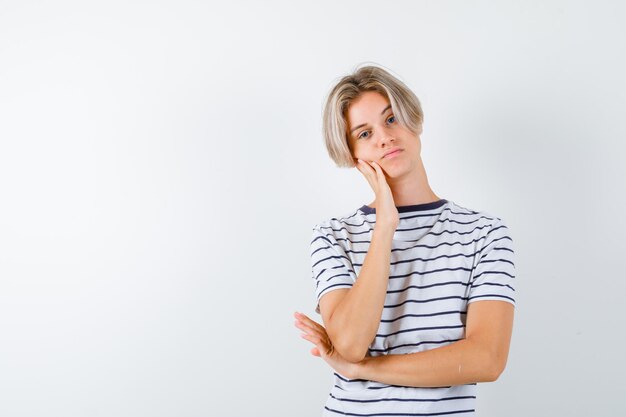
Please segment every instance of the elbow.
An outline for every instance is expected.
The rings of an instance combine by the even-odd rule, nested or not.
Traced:
[[[484,368],[485,370],[484,378],[483,382],[495,382],[501,375],[505,369],[507,360],[506,355],[500,355],[496,353],[488,356],[490,356],[488,362]]]
[[[485,372],[481,382],[495,382],[500,376],[504,369],[494,366],[490,366]]]
[[[369,344],[365,345],[365,342],[357,340],[360,335],[351,333],[345,329],[338,330],[330,324],[327,329],[329,337],[336,351],[347,361],[351,363],[359,363],[365,358],[368,352]]]
[[[354,351],[352,351],[347,353],[349,354],[344,358],[348,361],[352,363],[358,363],[364,360],[364,359],[366,355],[365,353]]]
[[[353,343],[348,343],[344,340],[343,343],[338,343],[335,347],[336,349],[343,358],[349,362],[354,363],[358,363],[362,361],[365,357],[367,353],[367,346],[365,349],[356,347]]]

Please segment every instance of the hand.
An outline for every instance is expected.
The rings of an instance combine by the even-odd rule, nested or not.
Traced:
[[[316,346],[310,350],[312,355],[320,357],[326,361],[328,365],[341,375],[350,379],[358,379],[357,372],[358,364],[352,363],[343,358],[335,349],[324,327],[318,323],[312,320],[304,314],[296,312],[294,316],[296,319],[295,326],[304,332],[301,337],[307,340]]]
[[[376,223],[396,229],[399,223],[399,215],[393,197],[391,190],[386,180],[385,174],[379,164],[373,161],[364,161],[357,158],[356,168],[361,172],[368,182],[375,193],[376,199]]]

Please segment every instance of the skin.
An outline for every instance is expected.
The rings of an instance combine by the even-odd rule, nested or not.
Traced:
[[[376,92],[365,92],[348,107],[347,120],[349,135],[349,143],[354,158],[367,162],[358,164],[357,168],[365,177],[371,185],[376,176],[376,166],[380,167],[385,175],[385,179],[393,198],[387,199],[387,195],[379,195],[377,187],[372,187],[377,197],[369,206],[377,209],[377,216],[379,211],[378,204],[386,205],[393,202],[397,206],[420,204],[436,201],[440,199],[432,190],[429,184],[421,157],[421,142],[420,135],[411,131],[396,121],[391,108],[381,114],[381,111],[389,106],[389,100]],[[383,158],[384,154],[395,147],[403,150],[393,158]],[[360,127],[353,131],[354,127]],[[383,200],[378,201],[381,196]]]
[[[342,375],[352,379],[364,379],[395,385],[421,387],[433,387],[493,381],[497,379],[506,366],[512,330],[514,308],[512,304],[501,301],[476,301],[468,306],[465,338],[449,345],[421,352],[399,355],[367,356],[357,361],[349,361],[336,350],[324,326],[298,312],[294,313],[296,327],[302,331],[301,337],[313,344],[312,354],[325,360],[329,366]],[[412,132],[395,120],[387,98],[376,92],[365,92],[348,107],[347,120],[350,147],[357,163],[356,167],[370,184],[376,197],[369,206],[377,209],[377,227],[388,232],[396,229],[398,222],[397,206],[420,204],[436,201],[441,199],[431,190],[421,158],[421,142],[419,133]],[[324,300],[338,299],[348,291],[344,289],[330,292],[320,299],[320,309]],[[385,153],[397,147],[402,150],[392,158],[384,157]]]

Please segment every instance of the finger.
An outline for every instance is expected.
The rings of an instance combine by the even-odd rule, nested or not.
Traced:
[[[316,333],[316,329],[306,325],[302,322],[301,321],[297,321],[294,323],[297,328],[307,333],[308,334]]]
[[[384,173],[382,169],[379,164],[373,161],[372,160],[371,164],[374,168],[377,177],[379,180],[382,176],[384,179]]]
[[[360,160],[358,168],[361,173],[369,183],[371,188],[375,191],[376,190],[377,176],[375,169],[366,161]]]
[[[304,339],[310,342],[316,346],[319,350],[323,349],[321,340],[317,337],[307,334],[301,334],[300,336]]]
[[[384,179],[385,179],[385,172],[378,162],[372,161],[367,162],[369,163],[372,168],[372,176],[374,180],[377,184]]]
[[[322,325],[315,321],[311,319],[307,316],[303,314],[301,314],[300,318],[299,316],[299,321],[303,323],[305,325],[316,329],[325,331],[325,329]]]
[[[365,172],[372,176],[375,176],[376,173],[373,165],[373,161],[371,161],[361,160],[361,165]]]
[[[318,328],[311,327],[305,325],[300,322],[298,322],[295,326],[309,336],[318,338],[320,340],[327,340],[328,338],[327,334],[323,330],[319,330]]]
[[[322,333],[326,333],[326,330],[324,326],[305,315],[300,313],[297,319],[297,320],[305,326]]]
[[[326,344],[323,340],[318,337],[306,334],[299,335],[304,339],[312,343],[319,351],[321,355],[330,354],[334,351],[334,346]]]
[[[321,357],[321,354],[318,348],[312,348],[310,352],[311,352],[312,355],[316,356]]]
[[[298,324],[305,325],[311,321],[313,321],[307,317],[307,316],[301,313],[295,313],[294,315],[296,319],[295,324],[297,328],[298,326]]]
[[[367,178],[376,173],[374,173],[372,168],[367,165],[368,164],[361,160],[358,160],[356,167],[363,176]]]

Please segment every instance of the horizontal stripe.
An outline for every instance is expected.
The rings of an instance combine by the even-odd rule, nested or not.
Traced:
[[[391,385],[386,385],[384,386],[368,386],[367,388],[368,390],[372,390],[387,389],[392,390],[395,388],[409,388],[405,386]],[[450,386],[443,386],[441,387],[420,387],[420,390],[435,390],[448,389],[452,387]],[[351,392],[340,386],[335,384],[334,387],[343,391],[347,392]],[[475,384],[464,384],[467,385],[477,385]],[[370,384],[373,381],[369,381]],[[354,382],[352,381],[346,381],[349,382]]]
[[[390,251],[393,252],[402,252],[411,251],[415,249],[437,249],[441,247],[447,246],[452,247],[458,245],[462,247],[473,245],[486,238],[482,237],[468,242],[453,241],[455,242],[443,242],[440,244],[436,245],[418,244],[404,248],[395,248]],[[472,252],[472,256],[476,256],[476,252]]]
[[[454,326],[439,326],[429,327],[413,328],[401,330],[392,333],[386,334],[376,334],[375,338],[376,337],[387,337],[392,336],[398,334],[409,332],[413,332],[433,330],[454,329],[462,328],[466,327],[463,325],[458,325]]]
[[[338,374],[339,373],[334,372],[333,374],[336,378],[341,380],[341,381],[349,383],[360,382],[366,382],[379,384],[382,385],[374,388],[406,388],[406,387],[398,385],[390,385],[362,379],[347,379]],[[449,387],[435,387],[431,389],[451,388]],[[432,388],[424,387],[424,389],[430,389]],[[337,388],[341,388],[342,387],[336,386]]]
[[[480,258],[478,259],[482,259],[482,256],[483,258],[482,252],[487,250],[487,249],[491,250],[494,248],[489,248],[489,246],[497,242],[504,240],[512,241],[511,237],[507,236],[505,236],[495,239],[492,240],[483,247],[479,252],[482,255],[478,257]]]
[[[363,400],[337,397],[330,393],[329,395],[334,399],[340,401],[352,402],[363,403],[374,403],[394,401],[399,402],[436,402],[457,400],[470,399],[475,399],[475,396],[468,396],[446,397],[430,399],[418,398],[392,398],[394,397],[379,399]]]
[[[329,411],[343,415],[356,416],[419,416],[433,416],[448,415],[466,413],[470,413],[475,411],[474,409],[464,410],[459,410],[443,412],[427,413],[371,413],[367,414],[359,413],[345,412],[329,408],[328,406],[325,406],[325,409]]]
[[[465,311],[457,311],[454,310],[450,311],[446,311],[430,313],[416,314],[408,314],[402,315],[392,319],[384,320],[386,319],[381,319],[381,323],[390,323],[406,317],[430,317],[446,315],[454,315],[458,314],[461,315],[465,315],[468,313]]]
[[[495,248],[490,248],[490,251],[482,255],[481,255],[479,259],[483,259],[486,256],[496,251],[507,251],[513,254],[513,250],[509,248],[505,247],[493,247]],[[512,241],[513,240],[509,237],[507,236],[493,241],[490,243],[493,243],[503,239],[508,239],[506,240]],[[480,253],[480,252],[481,251],[477,252]]]
[[[349,379],[345,378],[336,372],[334,372],[334,376],[339,379],[345,382],[367,382],[367,380],[363,379]]]
[[[405,220],[409,220],[417,218],[440,216],[447,212],[447,213],[455,215],[475,215],[480,214],[476,211],[466,209],[469,213],[455,212],[449,207],[444,207],[443,210],[425,214],[410,215],[406,215],[402,213],[399,213],[399,217],[400,221]],[[347,225],[359,227],[366,223],[373,225],[375,222],[366,220],[359,225],[350,224],[346,221],[358,216],[361,217],[375,216],[375,213],[365,213],[357,209],[357,210],[348,216],[340,218],[330,218],[329,221],[334,221],[344,223]],[[491,217],[482,215],[482,217],[491,221],[500,220],[497,218]],[[457,207],[463,208],[461,207],[457,205]]]
[[[503,271],[485,271],[476,275],[473,279],[475,280],[479,277],[483,275],[493,274],[504,275],[505,275],[513,279],[515,278],[515,276]]]
[[[438,214],[436,213],[428,215],[413,215],[403,216],[402,219],[408,219],[408,220],[421,217],[431,217],[434,215],[443,215],[446,211],[450,214],[457,215],[475,215],[479,213],[474,211],[470,213],[453,212],[449,207],[447,207]],[[492,221],[496,219],[490,217],[484,216],[481,217]]]
[[[480,215],[473,220],[468,222],[462,222],[449,217],[443,216],[446,211],[450,214],[466,214],[464,213],[453,213],[449,210],[444,210],[441,212],[437,212],[429,214],[403,216],[399,216],[399,224],[403,223],[408,220],[412,220],[417,218],[432,217],[437,217],[433,222],[426,223],[424,227],[433,227],[439,223],[443,223],[447,222],[465,225],[476,223],[483,219],[489,221],[491,226],[499,219],[483,215]],[[333,218],[324,224],[319,224],[314,227],[312,231],[324,229],[329,229],[334,232],[339,232],[343,230],[352,234],[359,234],[361,231],[356,232],[347,228],[346,226],[356,229],[363,227],[366,225],[369,230],[373,229],[376,224],[376,220],[368,220],[366,216],[361,215],[363,221],[359,224],[348,223],[347,220],[351,218],[355,217],[359,214],[357,212],[348,218],[340,219]],[[331,223],[331,220],[342,225],[338,228],[334,228]],[[410,222],[413,224],[416,222]]]
[[[370,243],[370,240],[364,240],[356,241],[341,237],[336,237],[334,234],[326,233],[322,234],[313,239],[310,243],[312,246],[318,239],[322,239],[334,246],[339,246],[328,238],[333,237],[337,242],[342,241],[350,242],[353,245],[357,243]],[[430,232],[422,236],[420,239],[421,240],[430,236],[442,236],[444,233],[462,235],[476,234],[476,230],[481,230],[486,227],[491,227],[491,225],[483,225],[485,226],[477,227],[470,231],[464,232],[445,230],[441,231],[440,233]],[[373,233],[373,229],[363,231],[356,233],[350,232],[349,235],[361,235],[365,233]],[[405,231],[416,230],[423,228],[427,228],[431,229],[434,227],[432,226],[426,226],[414,229],[404,229]],[[507,226],[503,226],[493,229],[491,229],[489,233]],[[360,251],[354,251],[351,253],[363,253]],[[482,237],[485,238],[488,234]],[[336,231],[340,230],[333,230]]]
[[[342,274],[333,275],[332,277],[331,277],[325,280],[325,282],[327,282],[334,278],[341,277],[339,276],[344,276],[351,277],[351,275],[346,273]]]
[[[366,390],[373,390],[386,389],[395,387],[397,387],[392,385],[372,386],[367,386]],[[348,391],[344,388],[338,385],[334,385],[334,387],[339,389],[343,391]],[[359,381],[344,381],[348,383],[353,382],[362,383],[360,379]],[[369,381],[370,384],[373,381]]]
[[[443,297],[439,297],[427,299],[417,300],[410,299],[394,305],[384,305],[384,308],[394,308],[402,306],[408,303],[428,303],[438,301],[449,300],[454,299],[467,300],[467,297],[457,296],[447,296]]]
[[[376,222],[363,222],[363,224],[359,225],[349,225],[356,228],[364,226],[367,223],[368,227],[366,231],[359,231],[351,230],[344,226],[338,227],[340,228],[335,228],[331,225],[318,225],[317,228],[321,231],[325,228],[324,232],[328,230],[334,232],[338,232],[345,231],[353,235],[358,235],[370,232],[375,226]],[[418,230],[423,229],[432,228],[439,223],[452,223],[462,225],[467,225],[474,224],[478,222],[483,219],[486,219],[493,222],[494,219],[489,218],[484,216],[481,216],[469,222],[464,222],[456,220],[449,218],[440,218],[431,224],[427,224],[413,229],[404,229],[407,230]],[[406,218],[401,218],[400,220],[406,220]],[[395,230],[403,230],[397,228]],[[342,223],[347,225],[344,221]]]
[[[311,256],[312,256],[319,251],[322,250],[327,249],[334,250],[336,249],[332,247],[332,243],[331,246],[326,246],[318,248],[315,251],[311,252]]]
[[[511,261],[505,259],[497,258],[499,259],[487,260],[482,260],[481,259],[480,264],[483,264],[495,262],[501,262],[508,263],[514,266],[514,263]]]
[[[344,287],[349,288],[353,286],[352,284],[344,283],[337,283],[324,288],[320,294],[320,296],[324,293],[331,288],[338,287]]]
[[[485,283],[477,285],[472,285],[472,288],[476,288],[487,285],[491,286],[495,286],[506,287],[512,290],[513,291],[515,291],[515,289],[509,285],[508,284],[492,283],[488,282],[486,283]]]
[[[339,269],[348,269],[343,265],[338,265],[330,268],[326,268],[321,270],[321,271],[313,278],[317,280],[321,274],[328,270]],[[354,273],[356,276],[356,274],[354,271],[350,270],[349,271]]]
[[[412,246],[404,248],[393,248],[391,251],[392,253],[397,252],[402,252],[409,251],[415,249],[437,249],[441,247],[458,245],[462,246],[468,246],[473,245],[478,242],[485,239],[484,235],[483,237],[466,242],[455,241],[453,242],[443,242],[437,245],[420,244],[416,244]],[[367,254],[367,250],[360,251],[347,249],[342,251],[348,254]],[[367,241],[354,242],[349,239],[345,238],[337,238],[338,241],[342,241],[344,240],[350,242],[351,244],[360,243],[371,243]],[[354,263],[354,265],[361,265],[363,264]],[[405,243],[412,243],[410,242],[402,242]],[[471,256],[473,256],[477,253],[475,253]],[[340,245],[334,244],[336,246]]]
[[[390,275],[389,278],[391,279],[404,278],[408,277],[412,275],[426,275],[439,272],[450,271],[465,271],[470,272],[473,270],[470,268],[459,267],[457,268],[442,268],[430,270],[428,270],[420,272],[418,271],[414,271],[408,274],[396,275]]]
[[[432,344],[439,345],[447,343],[451,343],[456,342],[463,339],[454,339],[435,341],[424,341],[416,343],[408,344],[403,344],[395,346],[390,347],[385,349],[374,349],[370,348],[369,351],[371,352],[384,353],[386,354],[391,351],[404,347],[416,347],[420,346],[424,344]]]
[[[396,290],[389,290],[385,293],[390,294],[399,293],[407,291],[410,289],[425,289],[443,286],[451,285],[455,285],[468,286],[472,284],[460,281],[447,281],[449,282],[444,282],[426,285],[410,285],[402,289]]]
[[[449,255],[441,255],[431,258],[419,258],[421,257],[413,258],[409,258],[404,260],[400,260],[395,262],[390,262],[390,265],[398,265],[406,263],[410,263],[416,261],[428,262],[433,261],[439,259],[446,258],[450,259],[458,257],[463,257],[470,258],[474,257],[476,253],[467,254],[459,253],[461,254]],[[360,266],[363,264],[354,264]]]
[[[470,297],[469,296],[468,301],[479,298],[494,297],[496,297],[510,300],[514,302],[515,301],[514,298],[510,297],[500,294],[482,294],[484,295],[479,295]]]
[[[329,256],[318,261],[314,264],[311,266],[314,268],[316,266],[320,263],[326,261],[330,259],[344,259],[350,262],[350,259],[345,256],[341,255],[336,255],[338,256]]]

